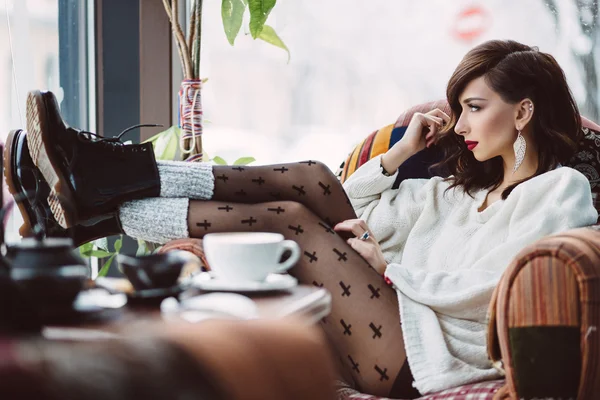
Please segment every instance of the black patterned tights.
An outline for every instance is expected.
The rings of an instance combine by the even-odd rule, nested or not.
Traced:
[[[341,361],[343,376],[351,377],[360,390],[374,395],[412,397],[415,393],[411,386],[412,378],[404,372],[407,368],[403,338],[401,330],[396,293],[368,263],[346,243],[345,239],[331,229],[336,223],[357,217],[339,181],[324,164],[312,160],[298,163],[250,167],[214,166],[215,186],[213,199],[209,201],[194,201],[190,203],[188,223],[190,236],[198,238],[210,232],[257,231],[277,232],[298,243],[303,255],[298,263],[289,272],[302,283],[324,287],[333,295],[332,312],[321,324]]]

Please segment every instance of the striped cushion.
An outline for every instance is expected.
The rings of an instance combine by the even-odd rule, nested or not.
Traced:
[[[390,125],[373,132],[358,145],[351,153],[345,161],[341,177],[342,182],[344,181],[360,166],[373,157],[386,152],[390,148],[400,139],[397,134],[400,130],[396,130],[393,139],[392,134],[394,130],[394,124],[390,124]]]
[[[373,132],[357,145],[340,167],[338,174],[339,178],[343,182],[362,165],[372,158],[376,156],[384,153],[403,137],[405,131],[414,113],[418,112],[425,113],[437,108],[449,113],[449,108],[446,101],[435,101],[415,106],[405,112],[398,118],[396,122]],[[431,148],[423,151],[412,157],[403,164],[399,170],[402,176],[399,180],[410,178],[428,178],[432,176],[428,171],[428,167],[441,159],[441,152],[436,148]]]

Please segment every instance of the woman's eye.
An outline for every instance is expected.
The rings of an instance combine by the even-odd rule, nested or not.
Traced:
[[[479,107],[475,105],[468,105],[468,106],[470,110],[470,111],[474,112],[480,110],[480,107]]]

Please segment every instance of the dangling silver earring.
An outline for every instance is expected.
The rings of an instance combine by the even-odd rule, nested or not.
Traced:
[[[513,173],[517,171],[524,159],[525,154],[527,145],[525,140],[521,133],[521,130],[518,130],[518,136],[513,145],[513,149],[515,154],[515,162],[513,170]]]

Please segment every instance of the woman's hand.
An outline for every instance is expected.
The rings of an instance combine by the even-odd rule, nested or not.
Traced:
[[[347,240],[347,243],[356,251],[380,274],[384,274],[387,265],[380,247],[377,241],[365,222],[359,219],[344,220],[333,227],[336,232],[349,232],[356,236]],[[362,238],[366,231],[368,234],[368,238],[363,240]]]
[[[414,113],[403,137],[401,140],[410,149],[414,151],[413,155],[424,149],[429,147],[437,142],[439,132],[444,126],[450,122],[450,117],[443,111],[437,108],[424,114],[422,113]]]
[[[387,172],[391,174],[405,161],[409,158],[427,147],[429,147],[437,142],[439,131],[450,121],[450,117],[446,113],[437,108],[425,114],[421,113],[414,113],[403,137],[382,156],[381,163]]]

